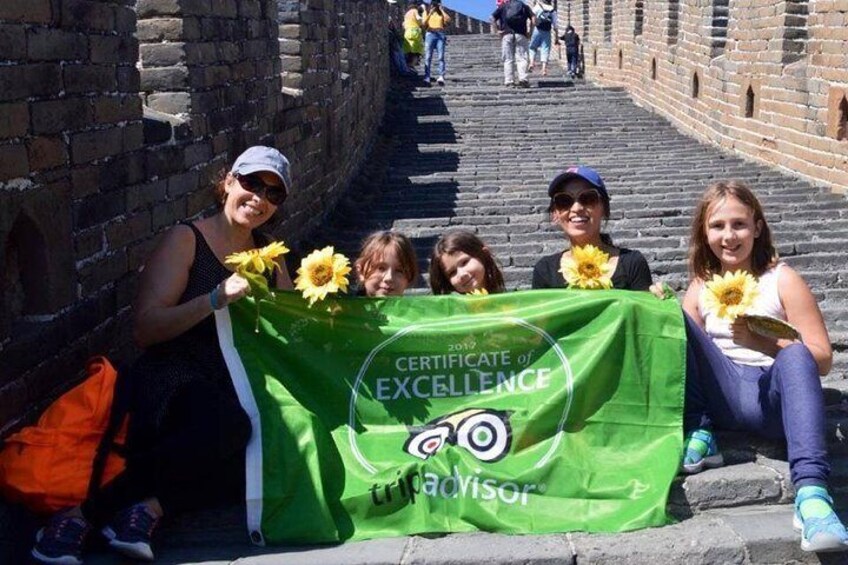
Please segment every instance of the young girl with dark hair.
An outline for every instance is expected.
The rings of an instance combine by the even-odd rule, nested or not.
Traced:
[[[504,292],[505,288],[502,272],[495,258],[484,242],[471,232],[463,230],[456,230],[444,235],[437,241],[431,256],[429,270],[431,290],[437,295],[455,292],[462,294],[485,291],[490,294]]]

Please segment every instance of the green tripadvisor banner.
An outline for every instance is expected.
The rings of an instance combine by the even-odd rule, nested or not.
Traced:
[[[282,292],[272,301],[262,301],[258,322],[256,304],[246,299],[215,315],[221,346],[240,399],[252,419],[254,431],[247,457],[248,525],[255,543],[330,542],[429,532],[488,531],[514,533],[538,533],[571,531],[612,532],[667,524],[666,498],[681,456],[685,334],[678,302],[658,300],[646,292],[549,290],[508,293],[483,297],[427,296],[382,299],[332,298],[309,309],[298,293]]]

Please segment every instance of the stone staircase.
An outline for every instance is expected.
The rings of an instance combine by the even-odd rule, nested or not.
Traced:
[[[844,508],[848,500],[848,450],[843,431],[848,423],[848,405],[842,400],[848,374],[848,275],[844,242],[848,236],[848,199],[686,137],[662,118],[634,104],[624,91],[564,79],[559,69],[547,77],[532,76],[530,90],[503,87],[497,40],[490,36],[450,40],[447,84],[444,88],[398,83],[392,93],[383,137],[367,172],[354,185],[322,233],[316,234],[315,246],[332,243],[354,258],[358,242],[372,230],[394,228],[413,238],[423,271],[435,240],[447,230],[460,227],[473,230],[491,247],[503,266],[508,288],[528,288],[533,266],[540,256],[563,248],[562,233],[548,221],[546,185],[555,174],[572,163],[587,164],[601,171],[611,195],[612,217],[607,229],[618,245],[639,249],[647,258],[656,280],[663,280],[679,291],[685,290],[688,231],[693,208],[708,183],[723,179],[740,179],[752,186],[762,200],[782,258],[805,276],[821,304],[835,349],[834,368],[824,382],[828,406],[829,440],[834,470],[832,488]],[[729,466],[677,481],[669,498],[670,509],[683,521],[674,527],[617,536],[572,535],[577,562],[749,563],[819,562],[797,550],[798,539],[789,527],[793,494],[784,447],[741,434],[723,434],[719,441]],[[725,540],[717,547],[743,547],[742,553],[714,553],[713,544],[699,539],[712,524],[733,530],[733,544]]]
[[[696,200],[710,181],[731,178],[745,180],[761,197],[784,259],[803,274],[820,300],[836,350],[835,370],[825,380],[834,490],[841,508],[848,508],[848,445],[843,434],[848,421],[848,403],[843,402],[844,378],[848,373],[848,278],[844,243],[848,237],[848,202],[845,198],[687,138],[661,118],[633,104],[625,92],[567,80],[555,63],[548,78],[532,75],[530,90],[503,88],[498,42],[492,35],[449,38],[447,86],[429,88],[399,80],[392,90],[383,132],[366,167],[327,222],[327,227],[310,240],[312,248],[331,243],[354,258],[360,239],[373,230],[393,228],[412,237],[424,270],[434,241],[449,228],[471,228],[489,244],[504,267],[508,288],[529,288],[533,263],[542,255],[563,248],[563,236],[548,221],[546,183],[567,165],[579,162],[599,169],[611,193],[613,214],[608,229],[617,244],[642,250],[655,276],[679,290],[685,289],[687,229]],[[676,525],[617,535],[570,534],[515,537],[483,533],[379,540],[319,548],[254,548],[248,543],[242,511],[232,508],[181,517],[165,526],[158,551],[161,563],[209,562],[270,563],[580,563],[716,564],[721,563],[846,563],[844,556],[803,554],[791,526],[793,492],[783,446],[741,434],[723,434],[719,438],[728,466],[676,481],[669,498],[670,511],[681,521]],[[0,562],[16,563],[31,534],[31,523],[7,513],[5,520],[15,526],[15,540],[0,546]],[[101,550],[88,563],[119,562]]]

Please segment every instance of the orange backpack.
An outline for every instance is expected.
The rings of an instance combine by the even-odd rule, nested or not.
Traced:
[[[79,504],[92,492],[121,472],[126,462],[118,454],[125,441],[126,434],[128,397],[125,382],[105,357],[94,357],[88,363],[86,380],[55,400],[41,416],[37,425],[25,428],[7,438],[0,454],[0,491],[8,501],[21,503],[34,512],[48,513]]]

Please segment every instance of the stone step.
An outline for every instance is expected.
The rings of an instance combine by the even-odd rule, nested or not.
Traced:
[[[245,534],[238,534],[236,524],[224,535],[207,535],[203,530],[193,537],[193,543],[175,544],[166,541],[173,538],[188,539],[191,535],[186,529],[163,531],[162,542],[156,547],[157,563],[234,563],[255,565],[286,564],[298,565],[377,564],[421,564],[444,565],[508,564],[521,563],[529,565],[568,564],[641,564],[668,565],[684,563],[688,565],[792,563],[845,563],[843,555],[811,554],[800,551],[799,534],[791,529],[793,509],[788,503],[770,506],[748,507],[709,510],[675,524],[631,532],[603,534],[575,533],[519,536],[501,534],[477,533],[399,537],[323,546],[258,547],[249,545]],[[125,562],[104,549],[100,549],[87,556],[86,563],[97,565],[111,565]]]
[[[784,447],[781,443],[763,440],[744,434],[721,432],[718,439],[727,466],[676,479],[669,495],[669,512],[683,522],[676,526],[627,534],[603,535],[574,534],[531,536],[545,542],[565,536],[594,548],[611,541],[613,545],[639,543],[642,535],[667,541],[685,533],[687,544],[701,538],[703,524],[721,521],[731,528],[742,527],[745,517],[753,521],[747,531],[752,540],[768,532],[772,544],[779,544],[779,550],[796,556],[797,536],[786,529],[791,521],[791,506],[794,490],[789,479]],[[164,521],[158,538],[157,551],[158,563],[223,562],[264,555],[269,559],[292,559],[292,563],[313,562],[312,559],[343,559],[346,564],[363,547],[415,543],[415,537],[350,544],[334,548],[299,547],[275,548],[259,548],[249,544],[243,507],[237,505],[184,514]],[[843,403],[831,405],[828,411],[829,441],[834,463],[831,490],[841,506],[848,500],[848,446],[842,433],[848,420],[848,407]],[[33,518],[14,508],[0,506],[0,530],[7,536],[0,540],[0,562],[22,562],[37,525]],[[107,564],[121,562],[94,540],[92,557],[86,562]],[[464,536],[451,535],[441,538],[445,544],[463,543]],[[490,538],[495,543],[512,538],[502,535],[472,534],[476,537]],[[671,544],[667,558],[677,558],[690,553],[677,554],[671,549],[677,544]],[[716,561],[697,561],[709,557],[692,555],[693,563],[712,563]],[[747,540],[745,535],[729,537]],[[831,394],[831,400],[843,397]],[[595,548],[586,556],[594,555]]]

